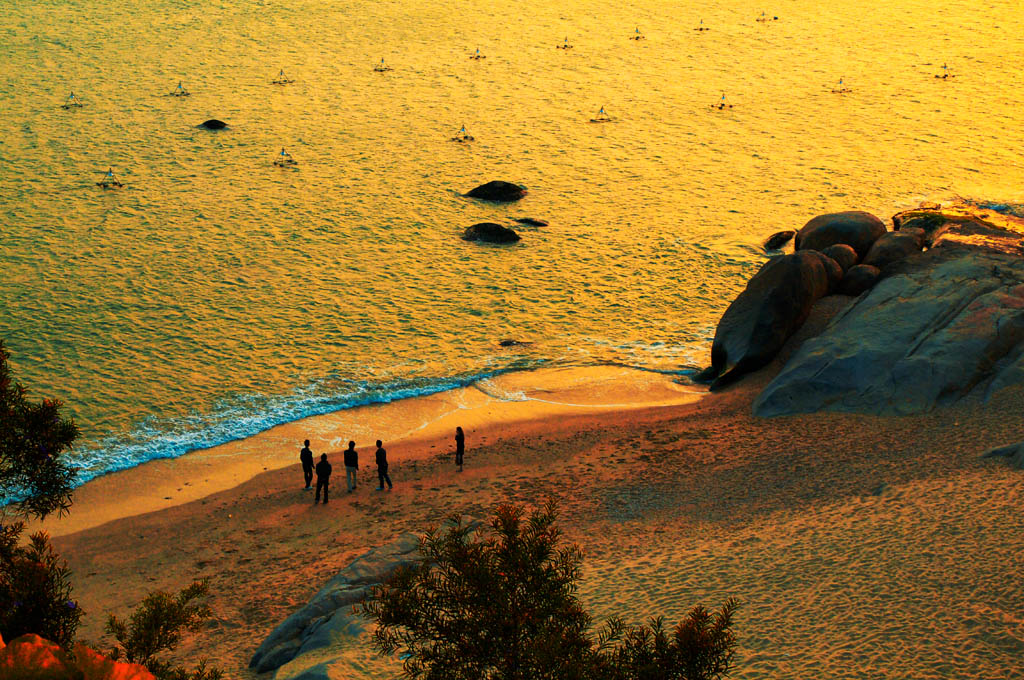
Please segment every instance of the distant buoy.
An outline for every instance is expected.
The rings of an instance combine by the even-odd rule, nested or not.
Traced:
[[[65,103],[60,108],[67,110],[81,107],[84,105],[78,97],[72,91],[68,97]]]
[[[292,78],[289,78],[284,72],[282,68],[279,72],[278,76],[274,78],[271,82],[272,84],[281,85],[289,84],[295,82]]]
[[[841,77],[839,80],[838,85],[832,89],[832,93],[838,93],[843,94],[852,92],[852,89],[844,85],[844,79]]]
[[[594,118],[590,119],[590,122],[595,123],[600,123],[613,122],[613,119],[605,111],[604,107],[601,107],[599,111]]]
[[[709,28],[703,25],[703,21],[701,20],[700,19],[699,25],[693,30],[698,31],[705,31],[710,30]]]
[[[710,105],[710,108],[714,110],[721,110],[734,108],[732,104],[727,102],[725,94],[723,93],[718,103]]]
[[[123,184],[117,179],[111,168],[109,168],[100,181],[95,184],[104,189],[111,189],[122,188]]]
[[[563,50],[572,49],[573,45],[568,43],[568,40],[567,35],[566,37],[563,44],[555,47],[557,48],[555,49],[565,49]]]
[[[645,40],[646,38],[640,31],[638,27],[637,27],[634,34],[629,39],[634,40],[638,41],[641,40]]]
[[[479,48],[477,48],[474,54],[469,57],[470,59],[475,60],[486,59],[486,56],[481,54]]]
[[[171,92],[169,96],[184,97],[190,96],[191,93],[186,90],[183,86],[181,81],[179,81],[178,85],[172,93]]]
[[[299,164],[283,147],[275,159],[273,163],[275,166],[282,167],[290,167]]]
[[[450,138],[450,141],[461,143],[465,143],[475,141],[475,138],[469,134],[465,126],[463,125],[458,133],[454,136]]]
[[[384,58],[382,58],[379,64],[375,66],[374,71],[377,72],[385,72],[393,70],[388,66],[386,64]]]

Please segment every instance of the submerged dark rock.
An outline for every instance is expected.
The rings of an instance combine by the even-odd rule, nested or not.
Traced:
[[[495,202],[511,202],[519,200],[524,196],[526,192],[525,188],[515,184],[503,181],[492,181],[479,186],[466,193],[465,196]]]
[[[859,258],[863,258],[877,239],[886,232],[885,224],[875,216],[863,211],[848,211],[844,212],[821,215],[810,220],[796,235],[795,246],[796,250],[816,250],[821,251],[830,246],[837,244],[845,244],[851,246],[857,253]]]
[[[765,263],[726,310],[717,327],[711,353],[711,371],[705,371],[702,377],[718,376],[711,388],[716,389],[730,383],[742,375],[763,367],[773,359],[789,337],[806,319],[815,300],[827,294],[829,290],[829,274],[822,255],[817,252],[804,251],[777,257]]]
[[[480,241],[492,243],[512,243],[520,240],[520,236],[512,229],[499,224],[486,222],[476,224],[468,227],[461,238],[468,241]]]
[[[511,339],[505,339],[498,342],[499,346],[506,347],[525,346],[533,343]]]
[[[528,226],[540,227],[549,226],[549,223],[545,221],[526,217],[513,220],[520,224]]]
[[[781,249],[784,246],[795,236],[797,232],[793,230],[789,230],[785,231],[781,231],[771,235],[764,243],[763,247],[767,251],[773,251]]]
[[[202,128],[209,130],[219,130],[224,129],[228,127],[226,123],[220,120],[216,119],[210,119],[196,126]]]

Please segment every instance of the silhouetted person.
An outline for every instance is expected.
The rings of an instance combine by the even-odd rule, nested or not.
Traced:
[[[321,455],[321,460],[316,466],[317,483],[314,504],[319,503],[321,488],[323,491],[323,503],[327,505],[328,499],[329,481],[332,469],[331,465],[327,460],[327,453]]]
[[[356,488],[357,484],[356,473],[358,469],[358,454],[355,449],[355,441],[349,441],[348,446],[344,453],[344,464],[346,469],[346,473],[348,492],[352,492]]]
[[[377,439],[376,444],[377,448],[375,456],[379,480],[379,485],[377,490],[383,490],[386,482],[388,490],[392,490],[392,482],[388,474],[388,464],[386,451],[382,446],[382,441]]]
[[[455,461],[460,473],[462,471],[463,463],[463,458],[465,450],[465,434],[460,426],[456,428],[456,433],[455,437],[456,447]]]
[[[314,465],[313,454],[309,447],[310,441],[305,439],[304,444],[304,448],[300,450],[300,460],[304,476],[306,490],[311,489],[311,482],[313,477]]]

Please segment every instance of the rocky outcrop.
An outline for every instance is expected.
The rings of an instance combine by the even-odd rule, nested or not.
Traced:
[[[885,414],[923,413],[969,396],[984,399],[1003,388],[1024,383],[1024,258],[992,249],[967,246],[949,240],[891,266],[875,287],[834,318],[822,334],[806,341],[755,401],[754,414],[764,417],[829,410]]]
[[[702,375],[703,379],[717,378],[712,385],[712,390],[724,386],[746,373],[759,369],[771,361],[788,338],[805,320],[814,301],[828,293],[829,276],[820,253],[805,251],[770,259],[763,266],[726,310],[717,327],[711,353],[711,368]]]
[[[924,245],[923,232],[918,229],[909,229],[903,231],[887,232],[877,239],[863,260],[862,264],[876,267],[880,270],[884,270],[890,266],[921,250]]]
[[[880,277],[881,271],[875,266],[861,264],[851,267],[840,283],[838,291],[841,294],[856,297],[873,287]]]
[[[486,222],[476,224],[469,227],[464,231],[462,238],[468,241],[479,241],[493,243],[511,243],[519,241],[520,237],[514,230],[499,224]]]
[[[783,247],[795,236],[797,232],[793,230],[787,230],[774,233],[766,240],[763,247],[767,251],[774,251],[779,250]]]
[[[479,186],[466,193],[465,196],[494,202],[511,202],[519,200],[525,195],[526,191],[523,187],[512,183],[501,181],[492,181]]]
[[[225,129],[228,127],[226,123],[220,120],[216,119],[211,119],[206,121],[205,121],[197,126],[198,127],[209,130],[218,130]]]
[[[853,248],[845,244],[834,244],[823,249],[821,252],[834,260],[840,265],[844,273],[856,265],[859,260],[857,253]]]
[[[1020,470],[1024,470],[1024,441],[1018,443],[991,449],[981,455],[985,458],[1006,458],[1011,467]]]
[[[549,223],[547,221],[526,217],[518,218],[514,220],[515,222],[526,226],[541,227],[549,226]]]
[[[273,670],[291,661],[297,656],[344,643],[360,635],[364,629],[364,620],[351,612],[352,606],[368,595],[374,585],[381,582],[402,565],[411,564],[418,556],[419,538],[412,534],[405,534],[390,544],[371,550],[357,559],[333,578],[303,607],[277,626],[258,648],[250,661],[249,667],[261,673]]]
[[[845,244],[851,246],[857,253],[859,258],[865,257],[873,244],[886,230],[884,223],[875,216],[863,211],[848,211],[822,215],[813,218],[798,231],[795,242],[796,250],[816,250],[821,251],[830,246],[837,244]]]

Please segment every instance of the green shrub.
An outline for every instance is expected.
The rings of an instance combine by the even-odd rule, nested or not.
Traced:
[[[0,527],[0,635],[6,640],[12,640],[24,634],[37,634],[70,649],[82,612],[77,602],[72,599],[68,565],[54,552],[45,531],[31,535],[28,545],[20,547],[19,540],[25,526],[21,522]]]
[[[406,677],[429,680],[718,680],[731,670],[736,641],[731,629],[736,603],[732,599],[715,615],[698,606],[668,636],[659,618],[647,626],[628,628],[616,617],[595,638],[589,634],[592,620],[575,595],[583,556],[576,545],[561,545],[554,506],[550,504],[526,517],[523,510],[507,505],[499,506],[489,526],[474,531],[457,515],[450,518],[448,528],[431,530],[420,542],[420,557],[414,565],[400,568],[357,606],[360,613],[377,624],[373,644],[384,654],[399,653]]]
[[[74,421],[61,415],[62,402],[48,399],[35,403],[27,399],[27,388],[12,381],[7,361],[9,357],[0,340],[0,505],[6,504],[4,512],[11,511],[21,515],[43,518],[55,511],[62,515],[70,506],[75,473],[63,455],[72,445],[79,433]]]
[[[713,614],[701,605],[691,609],[687,617],[677,625],[671,635],[664,629],[664,619],[660,617],[651,620],[650,624],[626,629],[618,622],[612,625],[621,631],[621,644],[603,654],[598,663],[598,676],[607,680],[716,680],[726,677],[732,669],[737,637],[731,628],[737,603],[733,598],[725,603],[720,611]]]
[[[204,581],[196,581],[175,595],[162,591],[156,591],[148,595],[126,621],[110,614],[105,630],[114,636],[119,646],[112,651],[111,658],[118,659],[122,654],[129,662],[143,664],[160,680],[219,680],[223,675],[221,670],[208,668],[205,660],[201,660],[196,668],[190,671],[157,658],[158,653],[175,650],[184,631],[198,631],[211,614],[210,608],[203,600],[208,593],[208,584]]]

